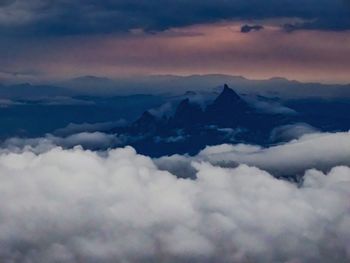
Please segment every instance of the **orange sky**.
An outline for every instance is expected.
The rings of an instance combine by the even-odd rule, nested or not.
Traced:
[[[278,76],[305,81],[316,81],[332,83],[343,83],[350,82],[350,31],[321,31],[301,30],[288,33],[273,25],[265,26],[264,30],[244,34],[240,32],[241,23],[225,23],[199,25],[169,30],[154,34],[146,34],[139,30],[134,30],[126,36],[116,35],[79,36],[40,40],[40,45],[34,40],[24,46],[18,46],[11,58],[2,62],[13,71],[29,71],[38,72],[39,78],[65,78],[86,75],[94,75],[112,77],[130,75],[165,74],[173,74],[182,75],[216,73],[235,75],[242,75],[249,78],[262,79]]]

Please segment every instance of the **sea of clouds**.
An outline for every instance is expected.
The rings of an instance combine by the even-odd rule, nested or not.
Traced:
[[[0,262],[9,263],[55,262],[60,263],[90,262],[94,263],[137,262],[274,262],[350,262],[350,167],[350,132],[326,134],[320,133],[306,135],[288,143],[267,148],[247,145],[224,145],[206,148],[196,156],[174,156],[155,159],[140,155],[131,147],[119,148],[101,152],[85,150],[81,147],[69,149],[56,146],[54,142],[45,137],[47,147],[27,146],[16,141],[17,147],[13,149],[9,140],[0,153]],[[281,175],[293,173],[305,175],[295,182],[276,178],[276,174]],[[103,134],[95,134],[100,141]]]
[[[154,160],[161,169],[167,170],[182,177],[194,176],[196,171],[191,164],[194,161],[204,161],[217,166],[234,168],[241,164],[257,167],[266,171],[277,177],[288,177],[293,178],[303,176],[306,171],[310,169],[317,169],[326,173],[334,167],[343,165],[350,166],[350,132],[340,132],[336,133],[315,133],[302,135],[300,138],[292,140],[286,143],[274,145],[267,148],[255,145],[239,144],[235,145],[227,144],[206,147],[195,156],[180,155],[166,156]]]

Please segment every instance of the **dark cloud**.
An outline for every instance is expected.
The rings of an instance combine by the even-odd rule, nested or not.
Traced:
[[[295,24],[287,23],[283,25],[282,28],[287,32],[291,32],[298,29],[298,24]],[[300,25],[299,26],[300,28]]]
[[[252,31],[259,31],[263,29],[264,29],[264,27],[260,25],[243,25],[241,28],[241,32],[244,33],[248,33]]]
[[[224,0],[186,1],[182,0],[178,1],[171,0],[153,1],[119,0],[115,1],[109,0],[96,1],[88,0],[84,1],[80,0],[53,0],[49,1],[37,0],[19,0],[15,1],[1,1],[0,6],[0,29],[3,34],[56,35],[121,32],[127,32],[131,29],[140,28],[146,31],[155,31],[162,30],[172,27],[179,27],[193,24],[219,21],[224,19],[243,20],[266,19],[274,18],[295,17],[305,19],[312,22],[298,24],[296,28],[311,28],[341,30],[350,29],[349,6],[348,1],[340,0],[331,1],[327,0],[299,0],[295,1],[285,0],[281,1],[277,0],[262,1],[258,0],[245,1],[241,0],[229,1]]]
[[[0,3],[0,7],[5,7],[14,3],[16,1],[12,0],[1,0]]]

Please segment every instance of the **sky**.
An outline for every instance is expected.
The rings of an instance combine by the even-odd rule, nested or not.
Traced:
[[[278,76],[303,81],[316,81],[328,83],[350,83],[350,1],[346,0],[203,0],[164,0],[141,1],[133,0],[0,0],[0,79],[7,79],[37,81],[64,79],[87,75],[111,77],[166,74],[183,75],[216,73],[243,76],[255,79],[264,79]]]

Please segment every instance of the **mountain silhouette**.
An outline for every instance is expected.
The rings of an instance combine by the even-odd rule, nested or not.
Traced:
[[[221,106],[225,105],[228,106],[232,106],[232,103],[245,103],[241,98],[233,89],[229,88],[227,84],[226,85],[225,83],[224,88],[220,95],[214,100],[213,105],[214,106]]]
[[[284,116],[281,114],[269,114],[259,111],[244,100],[232,89],[225,84],[221,93],[217,96],[215,100],[203,109],[200,105],[187,98],[179,102],[173,116],[160,118],[153,115],[148,111],[144,112],[135,122],[126,127],[113,129],[113,133],[123,134],[127,136],[140,138],[130,144],[141,153],[153,156],[159,156],[178,153],[184,153],[195,154],[201,149],[208,145],[237,142],[256,143],[262,145],[268,143],[269,136],[273,128],[291,121],[289,117]],[[169,140],[169,138],[177,138],[177,140]],[[187,139],[181,140],[181,136]]]
[[[223,90],[219,96],[215,99],[213,103],[208,106],[205,112],[207,122],[219,125],[228,125],[230,126],[239,125],[240,121],[243,119],[245,114],[251,110],[249,106],[234,90],[230,88],[225,84]]]
[[[140,118],[135,121],[132,125],[133,126],[131,127],[140,132],[150,132],[155,130],[157,125],[157,121],[156,117],[149,112],[150,111],[145,111]]]
[[[183,126],[184,127],[191,126],[202,123],[203,119],[204,113],[199,105],[194,103],[191,103],[189,99],[187,98],[180,102],[177,108],[174,116],[170,121],[173,127],[174,126],[179,127]]]

